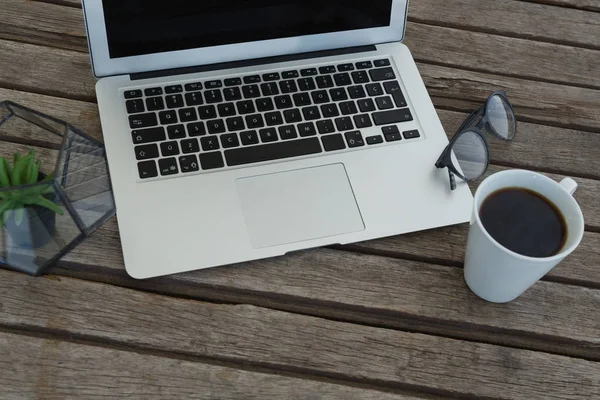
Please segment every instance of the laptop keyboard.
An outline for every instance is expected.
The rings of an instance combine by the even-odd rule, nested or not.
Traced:
[[[140,179],[144,179],[203,171],[207,171],[303,156],[385,145],[393,142],[413,140],[420,137],[418,130],[402,130],[402,123],[412,121],[413,117],[389,59],[365,61],[219,79],[125,91],[124,94]],[[377,127],[377,134],[364,137],[360,129]]]

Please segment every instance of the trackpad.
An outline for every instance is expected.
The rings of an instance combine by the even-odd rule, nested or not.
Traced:
[[[254,248],[261,248],[361,231],[365,228],[343,163],[238,179],[236,182],[251,242]]]

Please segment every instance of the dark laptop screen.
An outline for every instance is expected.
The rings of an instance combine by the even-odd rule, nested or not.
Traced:
[[[160,1],[138,0],[102,0],[105,14],[110,57],[115,58],[245,42],[388,26],[391,18],[392,0],[170,0]]]

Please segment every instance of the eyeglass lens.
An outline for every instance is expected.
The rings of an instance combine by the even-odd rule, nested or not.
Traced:
[[[479,178],[486,170],[488,163],[488,152],[487,147],[482,137],[474,131],[466,131],[457,138],[452,147],[453,155],[454,153],[453,162],[454,166],[466,179],[470,180]]]
[[[509,140],[513,138],[515,134],[516,125],[515,122],[515,117],[511,107],[503,97],[498,95],[494,95],[490,99],[487,106],[487,110],[486,110],[490,126],[503,140]]]

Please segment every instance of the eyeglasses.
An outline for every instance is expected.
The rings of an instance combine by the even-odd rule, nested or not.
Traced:
[[[472,112],[465,120],[440,156],[435,165],[439,169],[448,167],[451,191],[456,189],[455,175],[465,181],[473,181],[483,176],[489,165],[489,146],[483,132],[502,140],[509,141],[513,139],[517,130],[517,123],[513,107],[510,103],[504,91],[496,91],[490,95],[482,107]]]

